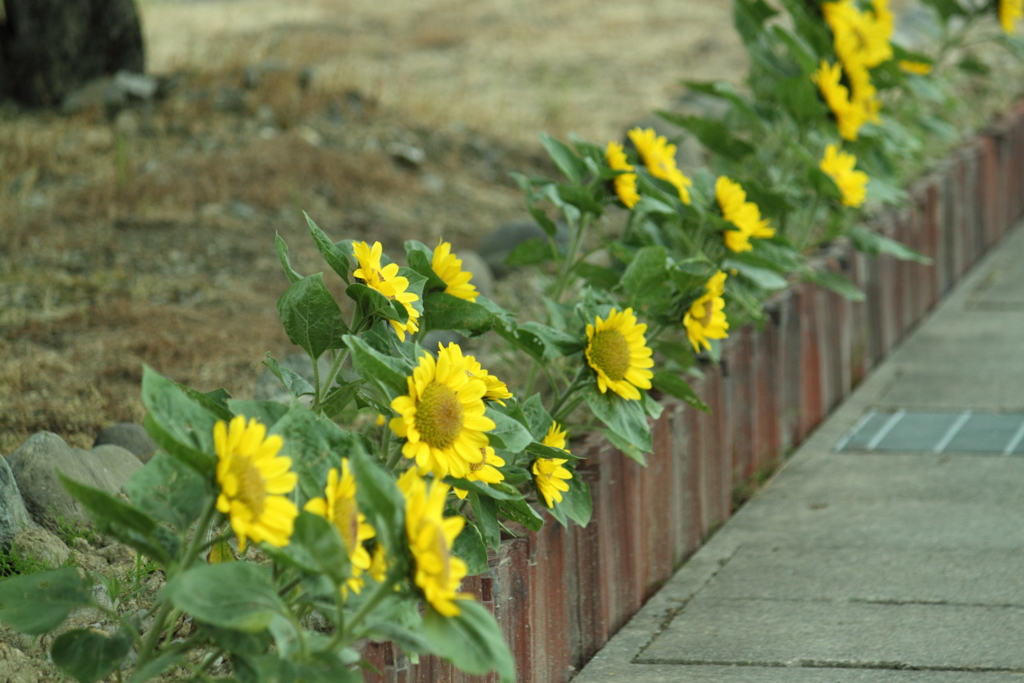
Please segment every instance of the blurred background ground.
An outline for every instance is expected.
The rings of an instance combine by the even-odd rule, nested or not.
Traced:
[[[103,425],[142,418],[139,387],[142,363],[202,391],[223,387],[237,397],[250,397],[266,350],[279,357],[293,350],[280,328],[274,304],[286,285],[274,252],[274,231],[288,239],[297,268],[304,273],[325,269],[311,247],[300,213],[305,209],[333,239],[378,239],[393,253],[410,237],[433,245],[441,235],[459,248],[469,248],[501,222],[525,217],[523,200],[507,173],[554,174],[537,140],[539,130],[563,137],[571,131],[595,141],[621,138],[625,127],[682,96],[681,79],[740,79],[747,61],[731,23],[731,0],[401,0],[142,0],[139,5],[147,46],[147,72],[162,77],[159,97],[121,110],[89,105],[72,114],[0,107],[0,452],[8,456],[29,434],[46,429],[62,435],[74,446],[88,446]]]

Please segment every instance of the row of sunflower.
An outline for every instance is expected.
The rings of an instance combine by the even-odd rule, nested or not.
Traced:
[[[100,528],[157,564],[166,582],[148,610],[128,612],[129,593],[118,581],[69,568],[0,581],[0,621],[33,636],[57,630],[75,607],[104,611],[111,628],[65,630],[52,641],[51,658],[71,677],[88,682],[117,675],[134,651],[133,683],[181,670],[199,680],[224,660],[238,681],[361,681],[359,643],[366,639],[394,641],[412,659],[434,653],[473,675],[496,671],[505,682],[515,679],[513,662],[493,616],[460,587],[464,577],[488,570],[488,553],[506,536],[539,529],[546,518],[586,525],[591,515],[590,492],[576,471],[581,460],[568,449],[569,431],[601,430],[620,451],[642,463],[652,447],[649,421],[662,411],[651,389],[707,410],[684,379],[702,357],[716,358],[731,328],[761,318],[764,298],[799,276],[857,298],[861,294],[839,276],[812,271],[806,254],[843,235],[868,252],[920,259],[917,253],[856,225],[866,202],[900,202],[900,160],[920,153],[920,131],[937,129],[934,120],[900,117],[912,95],[934,86],[948,43],[931,54],[913,53],[892,44],[893,19],[885,2],[783,0],[786,17],[760,0],[736,0],[736,25],[752,58],[746,90],[722,83],[689,83],[690,89],[725,102],[726,114],[713,119],[664,113],[663,117],[697,137],[708,153],[708,168],[679,169],[674,144],[656,130],[635,128],[625,144],[542,139],[564,181],[515,177],[545,238],[525,242],[508,257],[512,265],[535,265],[546,284],[542,321],[524,321],[479,293],[448,243],[406,242],[402,267],[375,242],[334,241],[307,217],[311,238],[349,298],[345,313],[319,273],[302,275],[292,267],[286,242],[277,238],[277,253],[290,284],[277,304],[288,337],[307,352],[315,369],[312,383],[267,357],[266,363],[293,396],[292,404],[234,399],[222,390],[200,393],[145,369],[142,389],[147,429],[162,450],[125,484],[126,500],[66,479],[65,484]],[[1021,12],[1021,0],[971,6],[935,0],[935,20],[944,25],[956,17],[959,38],[994,9],[1007,32]],[[451,330],[469,341],[491,332],[513,362],[489,369],[458,342],[426,349],[421,342],[433,330]],[[621,232],[607,239],[609,211],[623,218]],[[512,389],[499,377],[509,368],[525,379]],[[102,581],[111,602],[96,603],[94,582]],[[182,615],[191,616],[193,628],[181,638]]]

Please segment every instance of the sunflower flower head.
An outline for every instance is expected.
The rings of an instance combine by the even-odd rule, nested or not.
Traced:
[[[482,380],[487,388],[482,399],[492,400],[504,406],[505,402],[501,399],[512,398],[512,393],[508,391],[507,385],[502,381],[484,369],[474,356],[464,356],[460,347],[451,342],[446,350],[439,342],[439,350],[448,352],[455,363],[465,363],[467,375],[471,378]]]
[[[563,500],[562,493],[569,490],[568,480],[572,479],[572,473],[563,466],[568,459],[554,458],[538,458],[533,462],[532,471],[536,487],[549,508]],[[547,433],[543,439],[542,444],[565,451],[567,433],[559,427],[558,423],[552,422]]]
[[[888,7],[888,0],[873,0],[871,12],[860,10],[853,0],[841,0],[822,3],[822,13],[833,34],[834,46],[837,55],[846,67],[856,60],[868,68],[873,68],[893,57],[893,51],[890,41],[894,26],[893,16]]]
[[[411,304],[419,299],[418,295],[407,291],[409,284],[408,279],[399,275],[399,266],[393,263],[381,266],[382,246],[380,242],[375,242],[371,248],[365,241],[352,244],[354,254],[359,266],[354,272],[354,276],[389,299],[403,304],[408,314],[408,320],[404,323],[394,320],[390,321],[400,340],[404,341],[406,333],[414,334],[419,330],[418,323],[419,313]]]
[[[1024,0],[999,0],[998,11],[998,16],[1000,24],[1006,34],[1013,34],[1016,22],[1024,15]]]
[[[470,481],[478,481],[487,484],[495,484],[504,480],[504,475],[498,468],[506,464],[502,458],[496,455],[492,447],[488,446],[482,449],[483,459],[478,463],[470,464],[470,471],[466,478]],[[469,494],[466,490],[455,488],[454,491],[459,499],[463,499]]]
[[[840,83],[843,72],[840,64],[829,65],[827,61],[822,60],[818,70],[812,75],[812,79],[818,87],[823,98],[836,118],[840,135],[847,140],[856,140],[858,132],[866,119],[864,109],[851,102],[849,90]]]
[[[692,181],[677,168],[675,158],[676,146],[668,143],[664,136],[658,136],[654,129],[642,129],[638,127],[628,131],[628,136],[633,143],[650,174],[654,177],[667,181],[677,189],[680,200],[685,204],[689,205],[691,201],[688,188],[692,185]]]
[[[414,459],[421,473],[432,472],[439,478],[450,475],[457,478],[465,478],[469,475],[471,466],[482,462],[488,442],[486,432],[495,428],[495,423],[484,414],[486,409],[483,399],[488,389],[485,381],[474,376],[469,370],[469,362],[455,343],[440,349],[436,360],[426,352],[407,381],[408,393],[393,400],[391,406],[398,414],[388,424],[395,434],[406,440],[402,450],[406,458]]]
[[[635,169],[627,160],[622,144],[613,141],[608,143],[605,156],[610,168],[617,171],[625,171],[629,173],[622,173],[614,178],[614,185],[617,196],[627,208],[631,209],[638,203],[640,198],[636,186],[636,174],[631,172]]]
[[[638,323],[631,307],[619,312],[613,308],[605,321],[599,315],[593,324],[586,325],[587,345],[585,351],[588,364],[595,372],[599,390],[604,394],[610,389],[623,398],[629,400],[641,400],[639,389],[650,389],[653,373],[649,368],[653,367],[652,350],[646,346],[645,332],[648,325]]]
[[[899,68],[906,73],[923,76],[928,75],[932,72],[932,66],[930,63],[926,62],[907,60],[900,60],[898,63]]]
[[[449,487],[438,481],[429,484],[412,470],[401,478],[400,485],[406,500],[405,512],[406,528],[410,551],[415,562],[414,582],[423,593],[426,600],[437,612],[446,617],[458,616],[460,612],[456,600],[471,599],[471,595],[457,592],[467,569],[465,562],[454,556],[451,551],[456,538],[463,528],[465,521],[461,516],[443,517]]]
[[[691,306],[683,318],[683,323],[690,341],[696,353],[700,353],[702,345],[706,350],[712,348],[708,339],[723,339],[729,336],[727,332],[729,327],[724,310],[724,283],[727,276],[725,272],[719,271],[706,282],[705,291]]]
[[[445,293],[475,303],[478,293],[474,285],[470,284],[472,273],[462,270],[462,261],[451,252],[451,244],[442,240],[434,250],[431,265],[431,269],[446,283]]]
[[[267,543],[276,547],[283,547],[289,543],[298,509],[287,496],[296,486],[299,477],[290,470],[292,459],[278,454],[284,443],[279,435],[266,436],[266,426],[254,419],[247,421],[243,416],[236,416],[229,424],[219,420],[214,427],[214,443],[218,458],[216,478],[221,490],[216,503],[218,511],[228,516],[230,524],[238,539],[239,551],[244,550],[248,540]]]
[[[341,461],[342,468],[341,473],[335,468],[330,469],[324,498],[311,498],[304,507],[306,511],[323,517],[329,521],[339,530],[349,558],[352,564],[352,576],[347,583],[347,587],[358,594],[364,584],[359,575],[371,568],[371,558],[362,541],[376,537],[376,532],[359,510],[356,498],[356,481],[349,469],[349,462],[347,458]]]
[[[842,197],[841,201],[845,206],[858,207],[864,203],[866,195],[866,187],[869,181],[868,175],[861,171],[855,170],[856,159],[854,155],[839,150],[836,145],[831,144],[826,147],[825,154],[819,165],[820,169],[829,176],[840,190]]]
[[[739,184],[724,176],[720,176],[716,182],[715,188],[716,196],[724,218],[737,229],[725,231],[724,239],[727,247],[734,252],[752,251],[751,238],[767,239],[774,236],[775,230],[769,227],[769,219],[761,219],[759,209],[755,203],[746,201],[746,194]]]

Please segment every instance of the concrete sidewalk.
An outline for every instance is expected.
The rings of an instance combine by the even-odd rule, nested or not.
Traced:
[[[1024,230],[1019,227],[986,256],[904,343],[820,426],[765,489],[734,516],[595,657],[575,680],[579,683],[619,680],[634,683],[954,683],[1024,683],[1024,455],[933,452],[931,445],[916,452],[835,452],[835,446],[868,411],[919,410],[952,413],[969,408],[977,413],[1024,412]]]

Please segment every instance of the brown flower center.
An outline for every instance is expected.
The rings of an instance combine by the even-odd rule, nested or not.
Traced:
[[[435,448],[443,449],[452,445],[461,433],[463,425],[463,408],[455,391],[446,385],[431,381],[424,390],[418,403],[415,424],[424,442]]]
[[[629,345],[624,335],[618,329],[607,329],[595,333],[590,342],[588,355],[592,365],[601,370],[611,381],[620,381],[629,370],[631,357]]]
[[[703,327],[707,328],[711,324],[714,310],[714,299],[710,299],[704,303],[704,314],[699,321]]]
[[[357,503],[353,499],[343,496],[338,496],[334,502],[333,511],[334,522],[342,536],[349,558],[354,554],[358,541],[358,534],[359,524]]]
[[[235,498],[242,502],[250,511],[252,519],[259,518],[265,509],[266,489],[263,477],[259,470],[253,465],[248,457],[236,456],[232,462],[231,468],[238,481],[238,488]]]

